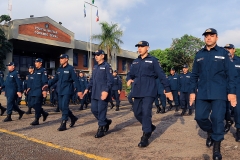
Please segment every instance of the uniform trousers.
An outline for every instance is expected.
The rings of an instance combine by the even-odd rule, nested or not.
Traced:
[[[106,120],[107,120],[106,116],[107,112],[108,102],[107,100],[103,100],[91,99],[91,111],[95,117],[98,121],[98,125],[100,126],[104,126],[108,123],[107,122]]]

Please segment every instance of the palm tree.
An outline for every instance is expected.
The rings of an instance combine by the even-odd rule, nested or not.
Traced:
[[[91,38],[94,40],[100,40],[99,49],[103,49],[107,51],[107,60],[109,64],[111,64],[112,54],[112,50],[115,49],[116,49],[117,52],[120,52],[121,49],[119,45],[124,43],[123,42],[121,39],[120,39],[123,34],[123,32],[122,30],[118,28],[118,24],[109,24],[106,22],[102,22],[100,23],[102,32],[101,34],[93,35]]]

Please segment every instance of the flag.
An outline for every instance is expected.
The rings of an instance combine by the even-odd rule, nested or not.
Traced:
[[[84,17],[86,17],[86,8],[84,3]]]
[[[94,4],[94,0],[92,0],[92,4]]]
[[[96,18],[96,22],[100,21],[99,20],[98,11],[97,9]]]

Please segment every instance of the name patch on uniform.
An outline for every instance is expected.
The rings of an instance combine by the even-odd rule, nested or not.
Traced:
[[[186,76],[186,78],[190,78],[190,76]]]
[[[204,59],[203,57],[198,59],[197,58],[197,62],[198,62]]]
[[[235,67],[240,68],[240,65],[235,65]]]
[[[137,64],[139,62],[134,62],[131,64]]]
[[[100,67],[100,69],[105,69],[105,67]]]
[[[64,73],[69,73],[69,71],[64,71]]]
[[[40,74],[42,73],[38,73],[36,74]]]
[[[13,75],[10,75],[10,77],[13,77]]]
[[[178,78],[174,78],[172,79],[176,79]]]
[[[145,62],[150,63],[152,63],[152,61],[145,60]]]
[[[215,58],[220,59],[225,59],[225,57],[221,56],[215,56]]]
[[[34,79],[34,77],[30,77],[30,79]]]

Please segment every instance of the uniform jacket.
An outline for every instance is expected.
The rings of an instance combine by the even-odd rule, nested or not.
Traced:
[[[157,93],[156,80],[158,77],[165,88],[166,92],[171,92],[168,80],[167,81],[166,76],[158,62],[158,60],[154,57],[148,54],[143,60],[140,55],[138,58],[134,60],[131,66],[128,78],[129,78],[135,81],[132,84],[132,96],[135,97],[156,97]]]
[[[120,78],[117,74],[116,76],[113,76],[113,81],[112,90],[120,90],[121,92],[122,88],[122,83]]]
[[[72,95],[74,92],[74,86],[73,82],[75,82],[77,92],[81,92],[81,90],[77,76],[75,72],[74,67],[68,64],[64,67],[60,66],[57,71],[57,73],[53,79],[49,80],[49,86],[50,88],[53,84],[57,83],[57,87],[56,88],[58,95]]]
[[[171,90],[176,91],[180,90],[179,89],[179,75],[175,73],[174,75],[169,75],[168,78],[170,85]]]
[[[84,91],[87,87],[88,83],[86,77],[82,76],[84,77],[79,77],[79,83],[81,87],[82,91],[80,92],[84,92]]]
[[[234,64],[229,52],[223,48],[216,45],[216,46],[209,51],[205,47],[198,52],[197,53],[195,57],[191,76],[190,81],[191,85],[190,89],[190,93],[194,93],[196,87],[198,90],[197,95],[197,99],[215,100],[216,99],[227,100],[227,92],[232,94],[236,94],[236,82],[237,74],[235,69]]]
[[[87,88],[88,90],[91,89],[92,93],[92,97],[90,98],[94,99],[101,100],[101,93],[104,91],[108,92],[108,96],[106,100],[109,100],[111,96],[110,93],[113,82],[112,69],[110,65],[106,62],[103,62],[103,63],[95,65],[94,64],[93,70],[92,77],[91,77]]]
[[[178,91],[183,92],[189,92],[190,86],[190,81],[191,73],[189,72],[185,74],[183,73],[179,75],[179,87]]]
[[[160,79],[156,79],[157,93],[157,94],[162,95],[160,94],[164,94],[164,88],[162,83],[160,83]]]

